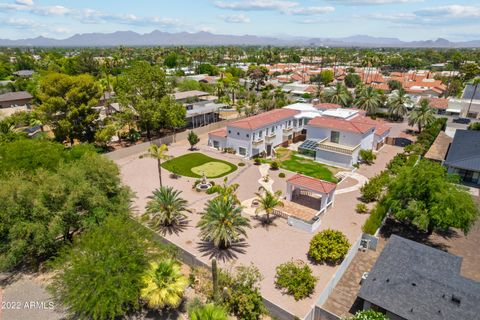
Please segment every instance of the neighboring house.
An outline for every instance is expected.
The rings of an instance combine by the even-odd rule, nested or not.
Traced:
[[[185,105],[187,110],[186,116],[187,120],[187,126],[194,128],[206,125],[220,120],[219,115],[221,109],[227,107],[227,104],[216,103],[208,101],[203,101]]]
[[[448,109],[449,103],[448,99],[446,98],[431,98],[430,97],[429,102],[430,107],[436,110],[437,114],[445,114],[447,109]]]
[[[480,131],[470,130],[463,130],[457,129],[454,137],[447,154],[444,164],[447,168],[449,173],[453,173],[458,174],[463,182],[480,185]]]
[[[19,91],[17,92],[10,92],[3,94],[0,95],[0,108],[7,108],[11,107],[27,105],[27,106],[31,104],[33,97],[29,92],[25,91]]]
[[[225,130],[217,130],[209,134],[209,145],[218,149],[231,148],[237,153],[245,157],[262,156],[271,156],[274,148],[281,145],[285,146],[290,143],[308,139],[299,148],[300,152],[311,157],[320,162],[342,167],[350,168],[359,161],[359,151],[363,149],[369,150],[378,149],[382,146],[390,132],[390,127],[384,123],[365,117],[363,111],[352,109],[331,109],[332,105],[314,105],[306,103],[296,103],[280,109],[275,109],[267,112],[230,123]]]
[[[26,78],[31,77],[33,76],[35,72],[32,70],[18,70],[20,71],[13,72],[13,75],[17,77],[21,77]]]
[[[458,115],[465,117],[476,118],[480,118],[480,99],[456,99],[450,98],[448,104],[448,108],[446,111],[447,114]]]
[[[448,253],[398,236],[392,235],[366,278],[362,283],[358,296],[363,302],[363,309],[372,309],[382,312],[391,320],[413,320],[480,319],[480,283],[460,276],[462,258]]]
[[[115,94],[116,93],[112,92],[105,91],[99,99],[98,104],[98,106],[104,106],[108,103],[106,102],[110,102],[115,98]]]
[[[201,91],[195,90],[190,90],[192,91],[176,92],[173,95],[174,97],[177,102],[186,103],[192,101],[197,101],[201,99],[209,96],[209,93]]]

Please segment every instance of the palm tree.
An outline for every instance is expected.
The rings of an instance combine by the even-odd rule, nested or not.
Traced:
[[[157,160],[157,165],[159,177],[159,181],[160,189],[162,186],[162,170],[161,172],[162,167],[162,165],[161,167],[162,161],[167,160],[172,158],[172,156],[165,154],[168,150],[167,144],[163,144],[159,146],[155,144],[151,144],[149,148],[148,152],[146,155]]]
[[[342,105],[343,107],[347,107],[349,105],[350,99],[351,98],[349,93],[345,86],[341,83],[337,82],[335,87],[333,89],[325,90],[324,95],[326,102]]]
[[[374,114],[380,106],[381,104],[381,100],[378,91],[374,88],[369,86],[360,92],[360,94],[357,98],[356,104],[358,108],[359,108],[366,111],[367,115],[372,114]]]
[[[228,315],[226,310],[224,307],[220,306],[210,303],[200,307],[196,307],[189,311],[188,315],[190,320],[228,320]]]
[[[416,106],[410,114],[408,123],[410,126],[417,125],[420,133],[422,130],[422,128],[436,120],[435,119],[434,112],[432,108],[430,108],[428,99],[422,99],[420,102],[420,106]]]
[[[224,179],[224,183],[222,185],[218,184],[215,185],[211,187],[208,191],[209,194],[218,193],[217,198],[231,198],[236,204],[240,204],[240,202],[236,194],[237,189],[239,188],[239,184],[238,183],[234,183],[229,185],[227,183],[229,178],[225,177]]]
[[[399,90],[395,90],[389,98],[387,102],[387,103],[389,110],[390,115],[393,116],[392,115],[398,118],[405,116],[408,112],[407,106],[412,104],[413,103],[411,97],[406,94],[405,90],[401,89]]]
[[[188,202],[184,199],[180,197],[181,191],[175,190],[171,187],[162,187],[154,191],[152,196],[148,197],[151,199],[147,204],[146,209],[147,214],[149,214],[151,218],[151,225],[157,229],[163,226],[171,226],[179,223],[186,218],[185,212],[187,211],[187,206]]]
[[[255,193],[256,197],[257,195],[258,206],[255,211],[255,213],[262,212],[266,212],[266,224],[270,223],[270,214],[272,214],[275,208],[284,206],[283,202],[279,198],[283,192],[280,191],[272,192],[268,190],[262,186],[259,188],[259,192]]]
[[[233,243],[239,241],[241,236],[246,236],[246,228],[250,228],[249,219],[241,215],[242,207],[237,205],[235,201],[230,197],[218,197],[209,201],[208,201],[206,209],[197,226],[200,230],[200,235],[204,241],[212,241],[214,245],[221,249],[226,249]]]
[[[183,275],[179,264],[171,259],[167,259],[158,263],[156,262],[151,263],[149,268],[142,278],[145,287],[141,289],[140,294],[141,298],[146,301],[149,307],[162,309],[166,307],[176,308],[181,303],[184,291],[188,284],[188,278]]]

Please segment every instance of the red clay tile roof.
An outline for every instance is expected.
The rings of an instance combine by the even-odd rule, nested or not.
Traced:
[[[226,128],[223,128],[209,132],[209,135],[211,135],[219,137],[227,137],[227,130]]]
[[[448,99],[446,98],[432,98],[429,100],[431,108],[446,110],[448,107]]]
[[[317,117],[313,119],[307,124],[314,126],[324,128],[337,129],[341,131],[345,131],[357,133],[365,133],[374,128],[375,128],[375,125],[363,122],[347,121],[349,120],[338,119],[331,117]]]
[[[299,174],[296,174],[287,180],[287,182],[297,186],[307,188],[314,191],[321,193],[329,193],[334,190],[335,190],[337,185],[333,183],[322,180],[317,179]]]
[[[290,109],[280,108],[282,109],[276,109],[263,113],[240,120],[234,121],[227,126],[230,126],[244,129],[248,129],[252,130],[264,127],[270,124],[272,124],[292,117],[299,113],[299,111]]]
[[[378,135],[382,135],[387,131],[391,129],[391,127],[386,124],[383,120],[374,120],[369,117],[361,115],[350,120],[351,122],[368,124],[371,125],[375,126],[375,134]]]

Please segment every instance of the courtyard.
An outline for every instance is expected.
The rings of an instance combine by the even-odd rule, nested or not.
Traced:
[[[223,268],[232,268],[236,266],[253,264],[259,268],[263,276],[261,291],[264,298],[299,317],[304,317],[316,302],[317,297],[324,289],[336,271],[338,267],[321,264],[314,264],[309,261],[307,254],[310,240],[315,234],[296,229],[287,224],[287,219],[276,217],[271,225],[266,226],[245,208],[244,214],[250,218],[252,228],[248,230],[245,241],[226,252],[221,252],[201,241],[199,231],[196,227],[206,202],[215,196],[193,190],[192,186],[197,178],[192,176],[172,177],[168,171],[162,170],[163,184],[182,191],[181,196],[188,201],[192,212],[188,217],[188,224],[181,232],[166,234],[165,237],[176,245],[196,256],[200,260],[208,264],[211,258],[216,257]],[[330,228],[342,231],[351,243],[355,243],[362,234],[361,227],[368,215],[356,213],[355,206],[360,196],[359,189],[363,182],[383,169],[385,165],[401,148],[387,145],[377,155],[377,162],[370,166],[362,166],[355,173],[342,172],[345,178],[338,184],[334,206],[328,209],[322,216],[319,231]],[[281,168],[277,170],[268,170],[267,165],[257,166],[252,161],[243,159],[235,155],[223,153],[206,145],[207,137],[202,135],[197,152],[217,160],[232,163],[245,162],[245,166],[240,167],[235,171],[225,174],[229,183],[238,183],[237,196],[242,203],[248,204],[255,197],[255,193],[262,184],[266,171],[270,178],[268,184],[273,191],[281,190],[284,197],[287,184],[285,181],[296,174]],[[149,158],[140,158],[138,153],[115,161],[121,169],[122,179],[126,185],[130,186],[136,195],[133,208],[136,215],[141,215],[152,192],[159,184],[156,160]],[[283,294],[274,284],[275,269],[278,265],[291,260],[301,260],[309,264],[318,280],[313,294],[307,298],[296,302],[292,296]],[[187,141],[180,141],[169,146],[169,155],[179,158],[171,160],[172,164],[183,155],[192,154]],[[211,178],[216,183],[222,183],[224,178]],[[279,173],[285,173],[285,178],[279,177]]]

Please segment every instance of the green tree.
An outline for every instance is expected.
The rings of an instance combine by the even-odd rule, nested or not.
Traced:
[[[375,311],[371,309],[370,310],[366,310],[358,311],[353,317],[345,318],[345,320],[388,320],[388,319],[385,315],[380,312]]]
[[[102,148],[106,150],[108,148],[108,144],[116,133],[116,127],[112,124],[107,124],[95,132],[95,142],[99,144]]]
[[[188,202],[184,199],[180,197],[181,191],[175,190],[171,187],[160,187],[160,189],[156,189],[153,193],[154,194],[148,198],[151,200],[147,203],[146,212],[150,218],[150,224],[153,228],[158,229],[162,227],[166,227],[175,225],[181,223],[186,217],[187,206]]]
[[[205,63],[197,66],[196,70],[197,74],[207,74],[210,76],[215,76],[219,74],[219,71],[217,67],[210,64]]]
[[[312,77],[311,81],[316,83],[319,85],[327,86],[334,80],[334,76],[333,71],[329,70],[324,70],[319,73],[319,74]]]
[[[118,82],[117,87],[117,92],[121,105],[131,107],[134,111],[139,120],[140,125],[147,133],[147,138],[151,140],[151,131],[158,128],[160,123],[165,123],[165,119],[162,119],[162,102],[165,107],[165,100],[162,99],[171,91],[164,72],[159,66],[151,66],[147,61],[140,61],[135,63],[123,73]]]
[[[334,88],[329,88],[329,90],[325,90],[324,97],[326,101],[326,102],[331,103],[338,104],[344,107],[348,107],[350,105],[351,101],[351,96],[347,89],[342,83],[338,82],[337,83]]]
[[[188,278],[182,274],[180,266],[176,261],[169,259],[158,262],[152,262],[149,268],[142,277],[142,281],[144,285],[140,292],[141,298],[146,301],[149,307],[153,309],[162,309],[168,307],[175,308],[179,306],[182,300],[184,292],[188,284]]]
[[[372,150],[361,149],[359,153],[361,160],[365,163],[369,165],[373,163],[376,158],[376,156],[373,152]]]
[[[145,155],[147,156],[157,160],[157,167],[159,178],[159,183],[160,189],[162,186],[162,161],[170,160],[173,157],[167,154],[168,150],[168,146],[165,144],[163,144],[159,146],[155,144],[151,144],[149,148],[148,153]]]
[[[480,67],[475,63],[464,63],[460,68],[460,72],[463,76],[464,81],[468,81],[474,78],[480,74]]]
[[[299,264],[291,261],[282,264],[276,267],[275,284],[277,287],[285,289],[288,294],[294,296],[296,301],[303,299],[311,295],[314,291],[317,280],[313,275],[311,268],[307,264],[303,263]]]
[[[164,65],[168,68],[175,68],[178,66],[179,62],[178,63],[179,58],[176,52],[170,52],[164,59]]]
[[[190,145],[190,150],[193,150],[195,145],[200,141],[200,139],[197,134],[194,131],[190,130],[187,139]]]
[[[250,80],[252,85],[252,88],[256,88],[257,92],[258,91],[260,90],[260,86],[264,84],[268,74],[268,70],[266,67],[262,66],[253,65],[249,65],[248,71],[247,72],[247,76]]]
[[[225,249],[231,246],[231,244],[240,241],[242,236],[247,237],[246,228],[250,228],[249,219],[241,215],[242,209],[231,197],[224,198],[222,197],[218,197],[207,202],[207,206],[197,226],[200,230],[200,235],[203,240],[208,241],[212,241],[214,245],[222,249]]]
[[[470,195],[465,191],[461,189],[451,182],[451,178],[446,172],[445,168],[439,164],[426,160],[422,160],[415,166],[405,166],[400,170],[396,178],[389,185],[387,197],[387,205],[389,206],[394,217],[401,221],[408,221],[422,230],[430,233],[437,229],[446,230],[451,227],[460,229],[466,233],[470,230],[478,217],[478,209]]]
[[[356,106],[361,109],[366,111],[368,115],[375,114],[382,103],[380,96],[378,92],[375,88],[369,86],[364,88],[365,89],[361,91],[359,96],[357,96],[356,102]]]
[[[55,262],[58,271],[50,288],[55,298],[62,302],[74,316],[80,319],[114,319],[139,308],[140,291],[144,285],[140,279],[148,266],[148,259],[146,242],[137,226],[126,218],[109,218],[105,223],[87,233],[78,240],[72,248],[67,248]]]
[[[162,99],[160,105],[159,114],[160,116],[158,120],[161,125],[166,128],[172,129],[175,135],[175,130],[182,127],[186,125],[186,108],[180,103],[176,102],[172,96],[167,96]]]
[[[283,207],[283,203],[280,199],[281,191],[272,192],[266,189],[263,186],[259,188],[259,192],[255,193],[258,203],[258,205],[255,211],[256,214],[263,211],[266,215],[265,223],[267,224],[271,223],[270,216],[273,212],[275,208]]]
[[[403,86],[402,83],[397,80],[389,80],[387,83],[390,91],[394,91],[396,90],[400,91],[403,90]]]
[[[82,142],[93,142],[97,128],[98,112],[92,107],[96,106],[101,95],[101,88],[90,75],[69,76],[64,74],[55,73],[51,73],[41,78],[38,92],[38,96],[41,103],[39,110],[44,113],[48,123],[52,126],[56,139],[61,142],[68,140],[72,145],[76,139]]]
[[[350,73],[346,75],[344,80],[345,84],[348,88],[355,88],[361,81],[361,79],[359,75],[355,73]]]
[[[388,110],[390,115],[395,117],[400,118],[404,116],[408,113],[408,111],[407,107],[413,104],[413,102],[411,98],[406,93],[403,89],[396,91],[391,94],[387,101]]]
[[[216,193],[217,195],[218,193],[217,198],[231,199],[232,200],[239,206],[240,202],[236,194],[237,189],[239,188],[239,184],[238,183],[228,184],[228,179],[226,176],[223,181],[223,184],[216,184],[210,188],[207,192],[207,193],[212,194]]]
[[[326,229],[318,233],[311,239],[308,254],[314,261],[319,262],[324,262],[328,263],[333,264],[340,262],[345,256],[348,252],[350,245],[349,241],[343,233],[339,231],[330,229]]]
[[[420,133],[422,128],[432,123],[435,119],[434,112],[432,108],[430,108],[429,99],[424,98],[420,101],[420,105],[414,108],[410,113],[408,119],[408,124],[411,126],[417,125]]]

